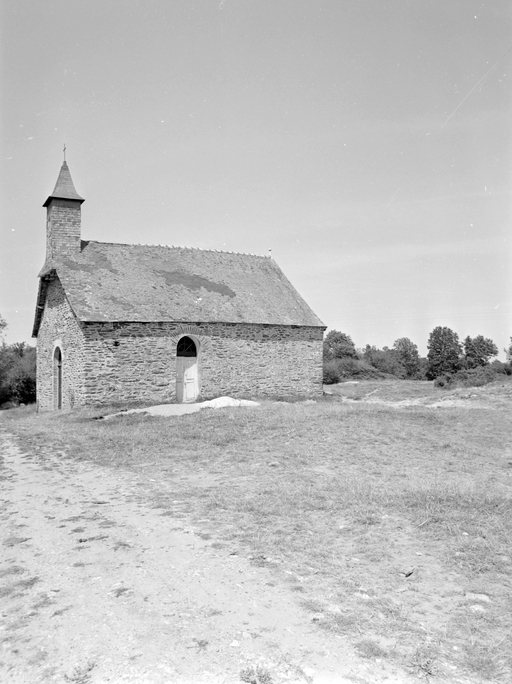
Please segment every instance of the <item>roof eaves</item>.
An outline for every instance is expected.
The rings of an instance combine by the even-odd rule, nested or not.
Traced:
[[[243,321],[225,321],[221,320],[209,321],[204,321],[173,319],[166,321],[157,321],[161,322],[178,323],[182,325],[212,325],[223,324],[221,325],[252,326],[257,325],[267,327],[277,326],[291,328],[317,328],[325,330],[327,327],[324,323],[316,324],[278,323]],[[87,317],[76,315],[76,318],[81,322],[87,324],[95,324],[99,323],[107,325],[113,323],[133,323],[148,324],[155,323],[155,319],[147,320],[134,320],[129,318],[122,320],[105,320],[105,318],[95,318],[91,316]]]

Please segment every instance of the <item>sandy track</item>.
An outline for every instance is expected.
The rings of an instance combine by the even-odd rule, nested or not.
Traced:
[[[147,504],[140,495],[138,476],[76,462],[43,448],[34,453],[22,453],[13,436],[0,432],[2,459],[0,589],[2,608],[0,639],[0,679],[5,683],[76,682],[80,684],[118,682],[158,684],[239,682],[242,670],[261,666],[274,682],[326,683],[404,681],[381,664],[367,663],[356,658],[345,641],[317,628],[286,586],[279,585],[268,569],[251,566],[248,560],[213,547],[210,543],[183,529],[179,522]]]

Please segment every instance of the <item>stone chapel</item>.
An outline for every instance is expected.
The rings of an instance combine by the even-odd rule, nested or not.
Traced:
[[[41,271],[33,331],[37,341],[37,400],[40,411],[123,402],[192,402],[224,395],[236,397],[314,397],[322,394],[322,345],[325,326],[307,305],[271,257],[191,248],[106,243],[81,239],[81,206],[84,200],[76,191],[65,160],[52,193],[46,200],[46,259]]]

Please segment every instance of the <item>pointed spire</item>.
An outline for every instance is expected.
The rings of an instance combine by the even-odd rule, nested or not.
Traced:
[[[85,201],[82,197],[78,195],[74,186],[68,166],[66,161],[64,161],[61,168],[53,193],[49,196],[43,206],[47,207],[52,199],[62,199],[75,200],[80,202],[80,204]]]

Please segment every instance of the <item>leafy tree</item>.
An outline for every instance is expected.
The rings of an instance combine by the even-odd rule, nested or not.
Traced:
[[[417,375],[418,379],[424,379],[427,377],[428,365],[428,359],[425,357],[420,357],[419,360],[419,368],[418,373]]]
[[[489,364],[490,359],[498,354],[498,348],[491,339],[479,335],[474,338],[467,336],[464,341],[465,364],[467,369],[475,368],[479,366],[485,366]]]
[[[24,344],[22,355],[16,354],[18,358],[16,363],[13,366],[9,374],[8,379],[11,392],[11,399],[17,403],[30,403],[36,401],[36,348]]]
[[[8,402],[21,403],[27,403],[35,401],[36,395],[36,349],[24,343],[17,343],[10,345],[3,343],[0,348],[0,404]]]
[[[2,343],[0,347],[0,405],[10,400],[10,391],[9,391],[7,378],[12,365],[12,357],[6,344]]]
[[[461,368],[461,360],[462,346],[459,341],[458,335],[448,327],[437,326],[430,334],[427,346],[428,350],[427,359],[428,359],[427,378],[431,380],[443,374],[450,374],[455,372]]]
[[[394,341],[393,348],[401,364],[406,370],[407,377],[417,377],[420,369],[420,362],[418,348],[409,338],[403,337]]]
[[[382,373],[394,375],[400,378],[405,378],[407,374],[405,367],[401,362],[399,357],[395,350],[390,349],[386,346],[381,350],[374,346],[366,345],[365,349],[363,353],[363,358],[375,368],[382,372]]]
[[[507,349],[506,347],[504,350],[506,354],[507,362],[510,364],[512,364],[512,336],[510,339],[510,343]]]
[[[0,314],[0,340],[3,340],[3,336],[6,328],[7,328],[7,324],[5,320]]]
[[[350,336],[336,330],[331,330],[326,336],[324,340],[323,346],[324,360],[331,360],[337,358],[357,358],[355,346]]]

